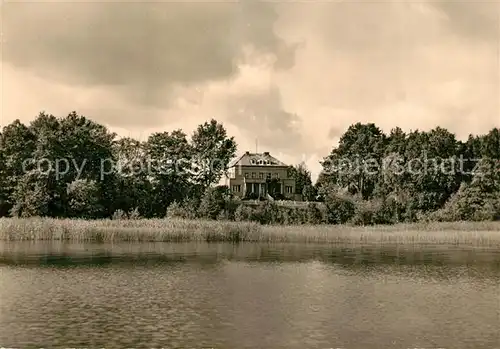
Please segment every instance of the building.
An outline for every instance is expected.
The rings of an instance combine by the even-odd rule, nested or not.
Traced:
[[[269,154],[269,152],[259,153],[251,153],[247,152],[234,162],[229,170],[229,187],[233,194],[242,198],[252,196],[269,197],[268,194],[279,193],[288,199],[296,200],[295,189],[295,179],[288,177],[288,172],[289,166]],[[271,193],[270,183],[272,183],[274,193]]]

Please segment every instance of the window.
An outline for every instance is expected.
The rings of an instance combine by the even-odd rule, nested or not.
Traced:
[[[234,185],[232,186],[233,192],[240,192],[241,190],[241,185]]]
[[[259,173],[259,178],[262,179],[264,178],[264,173],[260,172],[262,173]]]
[[[254,172],[252,172],[252,178],[256,178],[256,173]]]
[[[271,173],[267,173],[266,176],[267,179],[271,179]]]
[[[279,173],[274,173],[274,178],[278,179],[279,177]]]
[[[246,179],[250,178],[250,173],[246,172],[245,174],[245,178],[248,178]]]
[[[290,194],[293,193],[293,187],[291,186],[286,186],[286,193]]]

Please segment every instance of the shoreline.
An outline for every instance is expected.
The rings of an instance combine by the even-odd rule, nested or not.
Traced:
[[[62,219],[43,218],[0,218],[0,241],[62,241],[85,242],[231,242],[278,243],[325,243],[370,244],[397,244],[412,245],[417,244],[492,247],[500,247],[500,222],[443,222],[363,226],[331,225],[261,225],[257,223],[245,222],[168,219],[105,220]]]

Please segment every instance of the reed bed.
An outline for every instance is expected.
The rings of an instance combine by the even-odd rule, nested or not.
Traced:
[[[91,241],[100,242],[116,242],[120,241],[135,242],[170,242],[193,241],[238,241],[258,239],[260,232],[259,226],[254,223],[220,222],[215,221],[164,219],[116,220],[53,219],[49,218],[29,218],[25,219],[9,218],[2,218],[0,222],[0,240],[16,241],[39,240]]]
[[[213,221],[203,220],[159,219],[117,220],[97,220],[34,218],[0,218],[0,240],[9,241],[40,241],[44,240],[86,242],[182,242],[195,241],[218,242],[253,242],[278,243],[283,242],[306,243],[381,244],[408,244],[455,245],[500,247],[500,222],[474,222],[403,224],[388,226],[374,226],[366,227],[335,225],[297,225],[293,226],[263,225],[252,222]]]

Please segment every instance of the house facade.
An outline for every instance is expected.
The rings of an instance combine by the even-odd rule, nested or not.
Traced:
[[[243,155],[230,167],[229,174],[229,187],[234,195],[242,198],[249,197],[249,195],[266,197],[270,194],[274,195],[278,193],[282,195],[287,199],[296,200],[295,189],[295,180],[287,175],[289,166],[269,154],[269,152],[259,153],[250,153],[248,151]]]

